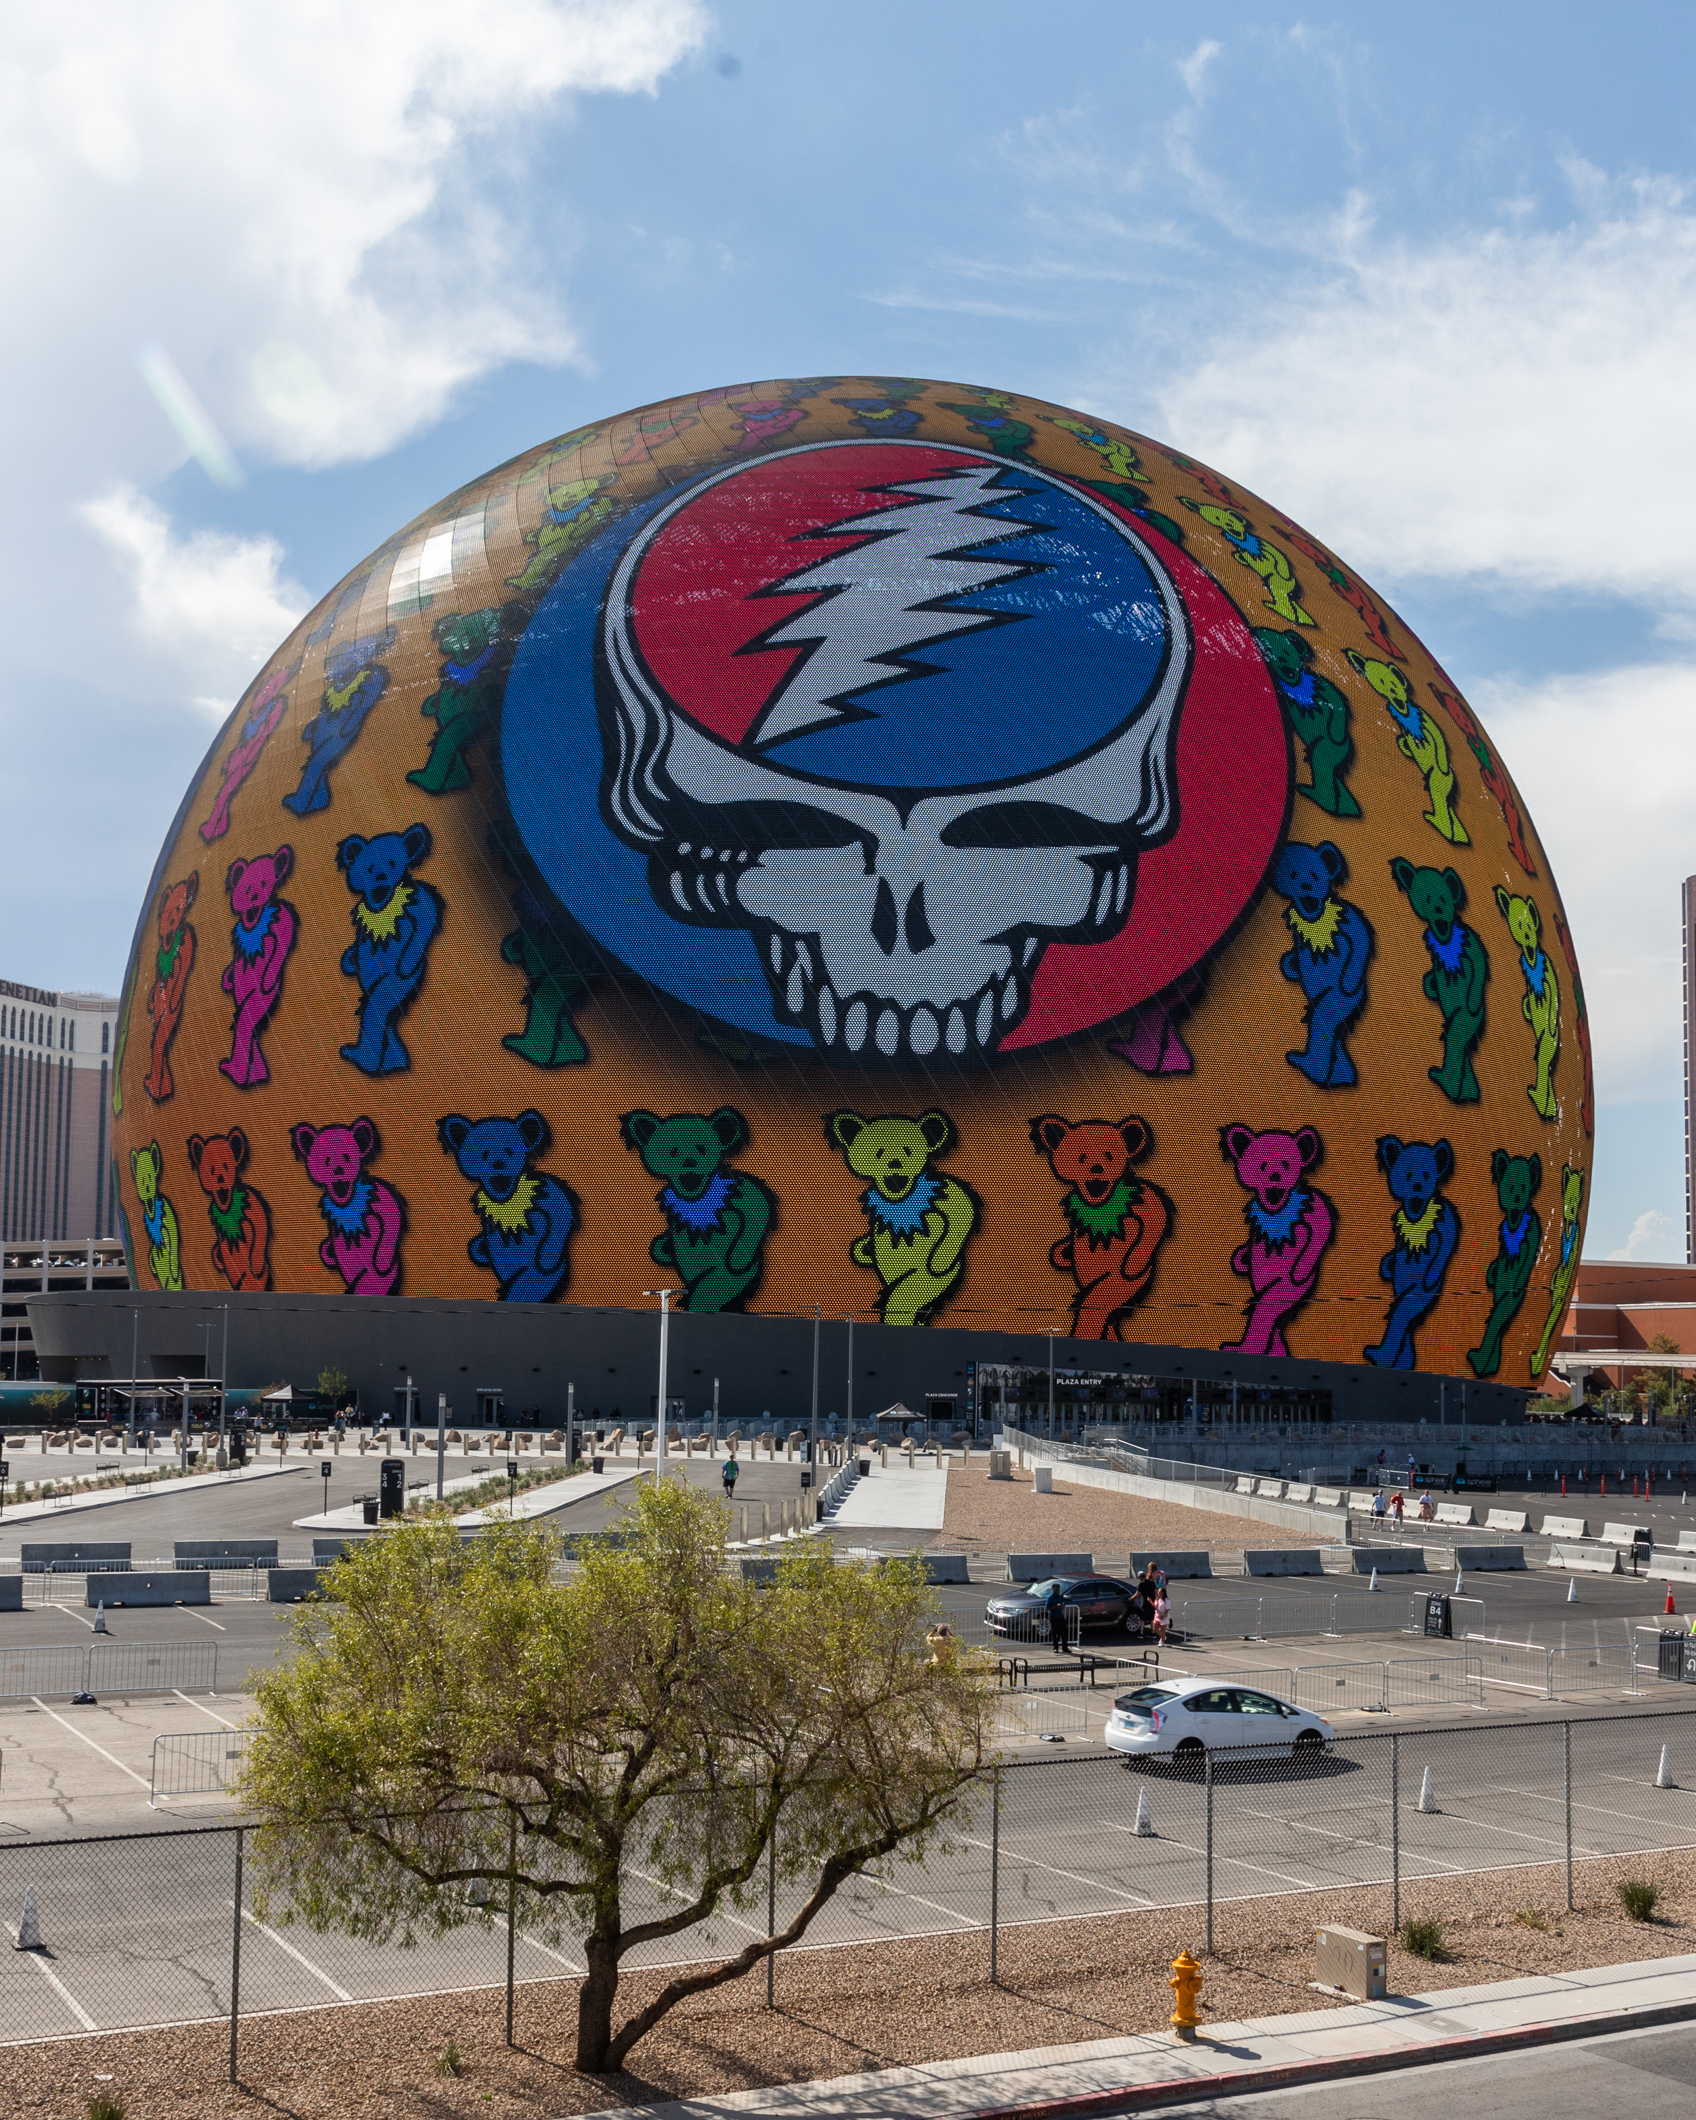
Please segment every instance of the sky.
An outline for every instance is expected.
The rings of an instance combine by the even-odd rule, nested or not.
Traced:
[[[915,373],[1033,393],[1142,429],[1261,491],[1371,579],[1445,665],[1498,741],[1555,861],[1586,979],[1599,1093],[1589,1256],[1681,1259],[1684,1211],[1680,879],[1696,866],[1696,564],[1685,520],[1695,482],[1696,9],[1653,0],[1605,17],[1569,4],[1315,8],[864,0],[849,14],[698,0],[483,0],[474,17],[440,0],[228,7],[219,0],[109,0],[98,15],[14,0],[0,57],[0,179],[10,206],[0,321],[0,594],[10,611],[0,699],[9,769],[0,778],[0,972],[42,986],[115,991],[160,835],[228,706],[298,615],[389,532],[459,484],[549,435],[679,391],[789,374]]]

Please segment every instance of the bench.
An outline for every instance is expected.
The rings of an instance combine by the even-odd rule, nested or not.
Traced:
[[[1476,1546],[1456,1546],[1453,1550],[1453,1561],[1456,1568],[1470,1571],[1484,1571],[1525,1570],[1526,1564],[1523,1545],[1501,1544]]]
[[[1031,1582],[1062,1575],[1090,1575],[1096,1573],[1093,1554],[1084,1553],[1009,1553],[1007,1557],[1007,1581],[1012,1582]]]
[[[1210,1553],[1206,1551],[1132,1551],[1128,1558],[1130,1575],[1139,1578],[1152,1560],[1162,1569],[1170,1580],[1193,1579],[1210,1579],[1213,1575]]]
[[[1475,1511],[1470,1504],[1444,1502],[1437,1505],[1435,1519],[1438,1523],[1458,1527],[1476,1527]]]
[[[1366,1545],[1349,1548],[1353,1572],[1368,1575],[1376,1569],[1379,1573],[1426,1573],[1426,1557],[1422,1548],[1415,1546],[1380,1547]]]
[[[108,1606],[156,1606],[211,1603],[209,1574],[203,1569],[170,1572],[128,1572],[90,1573],[87,1578],[86,1604],[91,1608],[103,1603]]]
[[[1297,1576],[1324,1575],[1323,1557],[1320,1549],[1244,1549],[1245,1572],[1252,1577]]]
[[[1623,1571],[1619,1549],[1615,1546],[1558,1542],[1552,1545],[1549,1564],[1552,1568],[1620,1575]]]
[[[1542,1535],[1552,1539],[1571,1540],[1587,1540],[1590,1534],[1586,1518],[1545,1516],[1540,1527]]]
[[[1522,1534],[1530,1533],[1531,1527],[1529,1513],[1519,1510],[1493,1508],[1487,1512],[1486,1521],[1487,1528]]]

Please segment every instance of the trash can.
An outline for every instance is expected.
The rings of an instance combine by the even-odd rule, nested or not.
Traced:
[[[375,1527],[378,1522],[379,1502],[376,1496],[365,1496],[360,1498],[360,1503],[363,1523],[367,1526]]]
[[[604,1468],[604,1457],[595,1454],[590,1461],[592,1473],[597,1476],[602,1475]]]
[[[378,1512],[380,1518],[386,1519],[404,1514],[405,1498],[406,1460],[399,1457],[386,1457],[381,1461]]]
[[[813,1483],[813,1477],[810,1469],[803,1469],[800,1476],[800,1486],[803,1491],[809,1490]]]
[[[860,1458],[857,1462],[857,1472],[860,1477],[869,1477],[871,1469],[871,1462],[869,1458]]]

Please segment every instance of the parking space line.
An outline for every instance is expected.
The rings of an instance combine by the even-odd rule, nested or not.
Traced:
[[[1511,1838],[1517,1838],[1539,1846],[1565,1850],[1565,1839],[1555,1840],[1543,1835],[1528,1834],[1505,1826],[1495,1821],[1484,1821],[1441,1808],[1436,1815],[1462,1824],[1466,1824],[1482,1832],[1503,1834]],[[1417,1804],[1404,1801],[1401,1807],[1404,1813],[1420,1816]]]
[[[1215,1848],[1214,1861],[1246,1869],[1257,1874],[1268,1875],[1304,1890],[1314,1891],[1328,1888],[1269,1867],[1226,1855]],[[1205,1848],[1182,1842],[1165,1833],[1156,1836],[1170,1846],[1184,1848],[1188,1851],[1205,1857]],[[1127,1834],[1135,1834],[1135,1827],[1108,1821],[1110,1828]]]
[[[31,1696],[33,1704],[130,1778],[152,1794],[150,1781],[127,1766],[81,1730],[51,1709],[39,1697]]]
[[[228,1631],[224,1625],[212,1619],[192,1606],[187,1605],[176,1608],[188,1616],[192,1616],[218,1631]]]
[[[227,1730],[234,1731],[238,1726],[228,1720],[177,1688],[171,1688],[173,1695],[189,1706],[206,1715]]]
[[[970,1929],[980,1925],[971,1918],[948,1906],[908,1891],[872,1874],[862,1870],[854,1874],[867,1883],[875,1884],[882,1890],[901,1897],[962,1922]]]
[[[555,1949],[542,1943],[520,1930],[517,1936],[518,1942],[538,1951],[564,1966],[572,1973],[580,1977],[586,1977],[586,1968]],[[497,1916],[493,1925],[505,1933],[508,1924],[504,1916]]]
[[[1606,1807],[1584,1803],[1575,1798],[1572,1805],[1575,1810],[1594,1811],[1606,1817],[1627,1819],[1631,1822],[1653,1825],[1663,1824],[1664,1820],[1648,1817],[1642,1814],[1625,1814],[1618,1812],[1616,1805]],[[1534,1790],[1507,1789],[1504,1793],[1527,1797],[1553,1806],[1562,1804],[1564,1800],[1562,1796]]]
[[[710,1919],[719,1919],[763,1938],[767,1931],[721,1908]],[[666,1884],[662,1880],[633,1868],[631,1873],[649,1883],[664,1895],[681,1901],[686,1898],[682,1892]]]
[[[91,2032],[98,2029],[95,2022],[55,1973],[40,1952],[32,1951],[22,1954],[29,1957],[66,2006],[76,2017],[84,2029]],[[15,1945],[18,1932],[11,1924],[5,1924],[5,1931]]]
[[[1281,1817],[1275,1813],[1245,1809],[1238,1815],[1261,1818],[1289,1829],[1304,1831],[1354,1847],[1369,1848],[1384,1855],[1394,1853],[1390,1844],[1361,1839],[1301,1821]],[[1419,1856],[1415,1858],[1455,1875],[1467,1874],[1464,1868],[1434,1856]],[[1404,1858],[1409,1851],[1402,1849]]]
[[[1003,1861],[1013,1861],[1027,1868],[1040,1870],[1151,1908],[1159,1903],[1143,1892],[1123,1889],[1108,1884],[1098,1878],[1086,1876],[1042,1861],[1036,1858],[1017,1854],[1004,1843],[1000,1851]],[[991,1852],[991,1843],[967,1837],[964,1844]]]
[[[276,1945],[310,1974],[321,1982],[342,2002],[352,2002],[354,1998],[293,1945],[244,1907],[242,1911],[242,1918]],[[227,1906],[233,1907],[233,1902],[226,1902]]]

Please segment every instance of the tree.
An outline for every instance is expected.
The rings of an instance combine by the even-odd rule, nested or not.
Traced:
[[[916,1558],[862,1573],[813,1545],[784,1560],[764,1590],[726,1572],[724,1506],[676,1482],[643,1486],[619,1542],[592,1541],[571,1580],[556,1583],[557,1540],[531,1524],[493,1525],[468,1543],[450,1526],[402,1524],[335,1564],[326,1604],[302,1610],[295,1660],[254,1682],[262,1720],[241,1791],[260,1821],[254,1848],[259,1889],[318,1927],[402,1940],[490,1917],[467,1896],[479,1880],[542,1937],[578,1936],[588,1970],[579,1995],[577,2067],[608,2073],[677,2002],[746,1973],[774,1950],[795,1944],[846,1879],[888,1857],[918,1862],[959,1821],[987,1755],[994,1682],[984,1659],[923,1651],[935,1604]],[[763,1898],[770,1863],[780,1881],[804,1886],[801,1907],[775,1936],[673,1978],[648,2006],[614,2027],[621,1964],[631,1951]]]
[[[331,1399],[333,1405],[338,1409],[343,1405],[349,1392],[350,1380],[347,1374],[338,1368],[326,1367],[319,1372],[317,1380],[318,1391]]]

